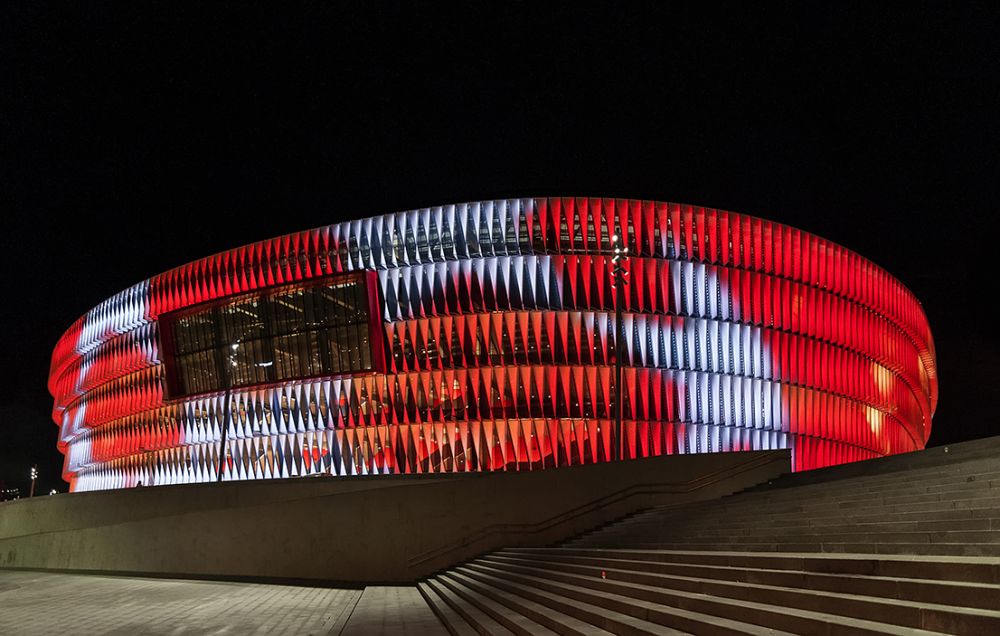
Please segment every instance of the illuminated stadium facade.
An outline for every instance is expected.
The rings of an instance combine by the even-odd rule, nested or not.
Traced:
[[[530,470],[665,454],[791,448],[796,471],[921,449],[927,440],[938,395],[933,340],[920,303],[899,281],[857,254],[808,233],[758,218],[700,207],[647,201],[574,198],[538,198],[446,205],[331,225],[233,249],[152,277],[103,302],[72,325],[55,348],[49,383],[65,461],[64,476],[76,490],[299,476]],[[612,253],[617,230],[630,253],[622,293],[622,400],[616,401],[616,319]],[[619,403],[623,427],[614,425]]]

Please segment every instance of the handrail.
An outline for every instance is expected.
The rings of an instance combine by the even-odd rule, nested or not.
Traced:
[[[786,453],[780,450],[776,450],[760,454],[742,463],[715,471],[684,482],[675,482],[664,484],[634,484],[544,520],[532,523],[503,523],[491,524],[464,538],[460,542],[432,549],[410,557],[406,563],[412,568],[434,559],[467,547],[490,536],[505,533],[518,532],[522,534],[534,534],[566,522],[598,509],[638,495],[651,494],[681,494],[696,491],[747,471],[784,459]]]

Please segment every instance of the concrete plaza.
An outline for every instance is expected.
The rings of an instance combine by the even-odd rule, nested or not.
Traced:
[[[50,573],[46,572],[0,570],[0,634],[19,636],[62,634],[111,634],[120,635],[153,634],[293,634],[297,635],[440,634],[447,633],[414,587],[368,587],[363,590],[248,583]]]

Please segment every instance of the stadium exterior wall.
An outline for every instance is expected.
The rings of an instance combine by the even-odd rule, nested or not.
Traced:
[[[49,380],[66,477],[73,491],[216,481],[319,475],[423,474],[547,468],[608,461],[617,450],[623,457],[790,448],[796,471],[922,449],[930,433],[938,386],[933,340],[925,315],[913,294],[882,269],[845,248],[803,231],[759,218],[695,206],[635,200],[580,198],[534,198],[451,205],[394,213],[300,232],[216,254],[144,281],[103,302],[73,324],[55,347]],[[630,249],[623,298],[622,444],[615,447],[615,294],[612,271],[613,235]]]

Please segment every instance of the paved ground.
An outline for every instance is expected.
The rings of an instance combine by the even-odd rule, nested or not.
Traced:
[[[368,588],[363,595],[361,590],[236,583],[82,575],[0,570],[0,634],[14,636],[93,634],[121,635],[154,634],[190,635],[215,634],[293,634],[297,635],[348,634],[355,636],[374,634],[425,634],[444,633],[443,627],[423,602],[415,588]]]
[[[342,632],[343,636],[366,636],[379,634],[436,635],[448,636],[444,626],[432,611],[416,587],[384,587],[370,586],[365,589],[361,598]]]

